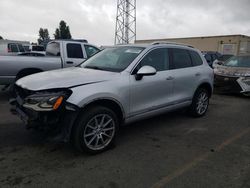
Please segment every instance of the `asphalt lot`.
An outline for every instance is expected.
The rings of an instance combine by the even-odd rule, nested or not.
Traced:
[[[117,141],[117,147],[104,153],[97,155],[80,154],[73,150],[70,145],[50,142],[45,139],[44,135],[33,131],[26,130],[18,118],[10,114],[6,92],[0,92],[0,187],[70,187],[103,188],[118,188],[177,187],[194,188],[199,187],[224,188],[237,187],[241,188],[250,187],[250,99],[238,96],[214,95],[211,100],[209,110],[205,117],[196,119],[192,118],[181,112],[170,113],[123,127]]]

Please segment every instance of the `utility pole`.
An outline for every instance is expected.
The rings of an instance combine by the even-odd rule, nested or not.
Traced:
[[[129,44],[130,42],[134,42],[136,39],[136,0],[117,0],[117,14],[116,19],[115,38],[115,44]]]

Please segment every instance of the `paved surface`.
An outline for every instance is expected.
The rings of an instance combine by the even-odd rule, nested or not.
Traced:
[[[235,187],[244,188],[250,187],[250,99],[237,96],[214,95],[207,115],[202,118],[194,119],[181,112],[168,114],[127,126],[121,129],[116,148],[101,154],[92,156],[75,152],[69,145],[52,143],[45,140],[44,135],[31,131],[25,130],[20,120],[9,113],[6,93],[0,91],[0,187],[58,187],[117,188],[177,187],[194,188],[198,187],[225,188]]]

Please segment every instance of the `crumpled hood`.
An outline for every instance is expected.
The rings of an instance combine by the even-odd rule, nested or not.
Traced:
[[[26,89],[35,91],[42,90],[58,88],[67,88],[77,86],[79,85],[92,84],[113,79],[117,79],[115,78],[121,74],[112,72],[96,70],[92,69],[88,69],[77,67],[72,67],[70,68],[61,69],[34,74],[20,79],[15,83],[19,86]]]
[[[234,76],[241,77],[250,76],[250,68],[244,67],[232,67],[220,65],[219,65],[214,68],[214,73],[220,75],[230,76]]]

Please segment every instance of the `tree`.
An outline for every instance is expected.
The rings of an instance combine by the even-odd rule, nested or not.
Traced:
[[[62,20],[61,20],[59,24],[59,28],[56,28],[55,33],[54,35],[55,39],[71,39],[72,37],[71,35],[69,26],[67,26],[66,22]]]
[[[60,37],[60,32],[58,28],[57,27],[54,35],[55,39],[59,39]]]
[[[2,35],[1,37],[0,35],[0,39],[3,39]]]
[[[40,28],[39,30],[39,34],[38,43],[40,46],[42,44],[43,45],[47,44],[50,40],[50,38],[49,34],[48,29],[44,28]]]

